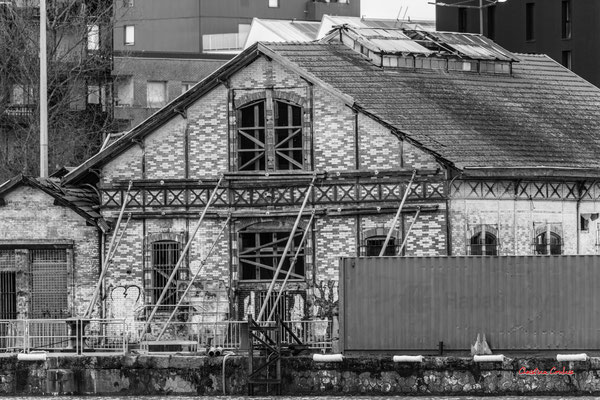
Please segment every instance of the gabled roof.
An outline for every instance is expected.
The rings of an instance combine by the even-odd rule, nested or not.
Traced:
[[[68,174],[62,182],[75,183],[82,179],[90,170],[110,160],[133,145],[139,139],[151,133],[174,117],[185,113],[186,108],[226,80],[230,76],[263,55],[280,63],[309,81],[324,88],[350,106],[370,116],[413,144],[435,156],[441,162],[462,169],[502,168],[513,169],[537,168],[590,170],[600,171],[600,96],[600,90],[546,56],[540,55],[518,55],[520,62],[512,63],[512,72],[499,74],[411,68],[381,68],[366,57],[336,40],[330,39],[326,41],[307,43],[259,43],[247,49],[208,77]],[[461,37],[451,37],[459,43]]]
[[[38,189],[51,196],[55,199],[56,204],[70,208],[91,224],[98,227],[104,231],[108,231],[108,226],[97,210],[99,199],[98,193],[91,187],[82,186],[78,187],[65,187],[60,185],[58,180],[50,178],[36,178],[23,175],[18,175],[0,186],[0,199],[2,206],[4,203],[4,196],[19,187],[24,185]]]
[[[461,168],[501,167],[508,168],[539,167],[600,169],[600,90],[545,55],[519,55],[521,62],[512,64],[512,74],[499,74],[404,68],[380,68],[360,54],[338,42],[334,43],[270,44],[269,49],[334,88],[352,97],[356,107],[409,137]]]

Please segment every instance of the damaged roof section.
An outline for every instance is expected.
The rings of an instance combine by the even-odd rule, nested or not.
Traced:
[[[97,210],[100,201],[98,193],[93,187],[88,185],[75,187],[61,186],[58,179],[50,178],[38,178],[22,175],[18,175],[0,186],[0,205],[5,205],[4,197],[13,190],[24,185],[38,189],[51,196],[55,199],[55,205],[65,206],[73,210],[91,224],[98,227],[104,231],[108,231],[109,227]]]
[[[445,32],[434,32],[410,29],[372,28],[355,28],[347,26],[342,26],[325,38],[322,42],[340,41],[352,49],[366,56],[376,65],[383,67],[401,67],[431,69],[460,70],[465,72],[492,73],[511,73],[510,64],[520,61],[518,57],[481,35]]]

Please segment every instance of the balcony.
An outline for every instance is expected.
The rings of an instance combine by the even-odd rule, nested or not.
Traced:
[[[33,115],[37,106],[30,104],[25,105],[23,104],[8,104],[0,113],[2,117],[25,118],[29,117]]]

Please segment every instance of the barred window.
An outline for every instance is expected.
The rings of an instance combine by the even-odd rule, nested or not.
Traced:
[[[272,280],[276,270],[290,235],[290,231],[273,231],[250,230],[240,232],[239,236],[240,242],[239,262],[240,264],[240,280]],[[303,232],[299,229],[294,236],[293,240],[284,262],[278,278],[283,280],[290,267],[292,259],[296,252],[301,240]],[[305,272],[305,252],[303,247],[299,254],[293,270],[290,274],[290,279],[303,279]]]
[[[147,288],[151,293],[151,299],[153,304],[157,304],[158,301],[180,256],[180,243],[175,241],[158,241],[152,243],[151,256],[152,270],[151,287]],[[177,280],[175,279],[169,285],[166,294],[160,305],[173,305],[177,304]],[[170,307],[161,307],[160,310],[166,310]]]
[[[15,255],[14,250],[0,250],[0,319],[15,319],[17,316],[17,301],[16,278],[16,272]],[[2,326],[0,326],[0,337],[2,336]],[[0,347],[2,342],[0,338]]]
[[[300,170],[304,168],[303,154],[302,107],[280,100],[261,100],[247,105],[239,109],[238,114],[239,124],[237,134],[237,145],[238,171],[291,170]],[[274,123],[273,127],[268,127],[266,123],[267,109],[273,109]]]
[[[373,236],[365,239],[365,244],[360,250],[360,255],[367,256],[379,256],[385,242],[385,236]],[[386,247],[386,249],[383,255],[386,256],[395,256],[397,253],[396,237],[391,237]]]

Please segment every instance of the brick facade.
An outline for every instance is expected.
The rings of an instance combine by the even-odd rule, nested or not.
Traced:
[[[5,251],[14,251],[14,267],[8,267],[3,263],[0,270],[11,270],[16,272],[18,301],[17,318],[31,318],[31,301],[36,295],[31,286],[33,252],[62,248],[66,253],[67,285],[67,310],[54,310],[63,318],[82,315],[89,303],[99,275],[99,233],[97,228],[88,224],[85,219],[70,209],[56,204],[54,198],[36,188],[23,185],[6,194],[4,198],[5,205],[0,207],[0,244]]]
[[[220,173],[237,171],[237,109],[246,104],[266,98],[280,99],[302,107],[304,169],[318,171],[383,171],[403,168],[432,169],[439,167],[434,158],[411,145],[403,142],[386,128],[368,116],[355,112],[341,100],[323,87],[310,85],[306,81],[276,62],[260,57],[199,99],[187,109],[187,119],[178,116],[168,121],[127,151],[105,165],[102,172],[104,186],[109,187],[121,181],[145,179],[189,179],[200,181],[217,179]],[[337,314],[337,287],[339,258],[356,256],[368,230],[377,229],[386,232],[395,214],[388,212],[374,211],[373,215],[353,215],[350,208],[332,199],[330,214],[318,214],[309,232],[305,252],[305,282],[294,281],[288,288],[291,317],[300,319],[309,317],[330,318]],[[273,223],[292,228],[298,206],[283,206],[274,210],[270,207],[237,209],[264,216],[259,218],[237,218],[232,222],[204,267],[200,282],[223,282],[226,287],[235,289],[229,319],[244,318],[249,313],[255,315],[258,307],[257,293],[266,291],[269,282],[246,282],[241,279],[239,268],[239,232],[252,224]],[[197,220],[196,216],[183,219],[169,216],[174,212],[184,212],[185,207],[147,207],[145,211],[162,212],[162,216],[156,220],[149,216],[132,223],[117,250],[114,261],[115,271],[109,277],[111,289],[118,294],[135,285],[147,285],[142,272],[150,261],[144,255],[144,241],[154,234],[180,233],[188,238]],[[423,211],[409,236],[405,251],[406,255],[446,255],[446,241],[445,204],[439,202],[437,212]],[[224,223],[224,218],[205,218],[191,246],[189,256],[184,263],[193,275]],[[412,212],[403,214],[398,228],[406,234],[413,217]],[[105,208],[102,214],[115,220],[118,208]],[[287,217],[269,216],[270,211],[290,211]],[[193,302],[206,297],[205,291],[197,290]],[[301,202],[305,192],[299,191],[293,195]],[[395,210],[397,202],[380,205]],[[291,191],[281,197],[291,202]],[[141,306],[129,304],[132,310]],[[308,221],[305,216],[300,228]]]

